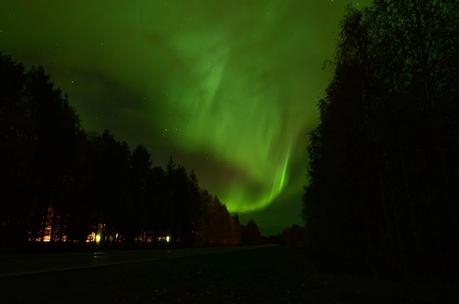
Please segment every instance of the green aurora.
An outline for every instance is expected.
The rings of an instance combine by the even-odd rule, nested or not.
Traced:
[[[332,59],[346,0],[267,0],[263,1],[165,0],[77,0],[73,1],[51,0],[3,0],[0,12],[0,50],[29,65],[43,65],[57,85],[69,94],[70,101],[79,113],[84,129],[96,132],[107,129],[132,146],[143,144],[150,149],[155,164],[164,164],[170,155],[196,172],[202,185],[218,196],[232,212],[240,213],[242,222],[254,217],[264,233],[276,233],[285,225],[302,222],[300,215],[302,190],[307,178],[306,143],[307,135],[318,120],[317,101],[324,93],[332,68],[323,69],[325,60]]]

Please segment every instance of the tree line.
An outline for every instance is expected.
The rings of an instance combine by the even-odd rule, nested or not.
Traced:
[[[109,246],[168,243],[172,246],[218,246],[260,242],[260,234],[255,222],[251,221],[245,226],[240,224],[237,215],[230,215],[224,204],[199,186],[196,175],[170,159],[165,168],[153,166],[151,157],[147,149],[140,145],[131,150],[127,143],[118,140],[108,131],[91,136],[81,128],[77,115],[60,89],[56,88],[42,67],[27,69],[10,57],[0,53],[0,247],[7,248],[22,246],[30,242],[68,242],[72,243],[95,242]]]
[[[325,97],[319,103],[321,121],[309,138],[309,183],[303,196],[307,249],[321,256],[324,261],[349,269],[359,269],[377,274],[392,273],[412,275],[430,273],[450,273],[459,267],[459,72],[459,2],[446,0],[376,0],[366,9],[350,8],[343,22],[334,64],[334,77],[327,89]]]

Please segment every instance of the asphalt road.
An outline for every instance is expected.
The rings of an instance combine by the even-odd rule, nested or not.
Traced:
[[[275,247],[279,245],[264,245],[262,246],[255,246],[216,248],[188,249],[166,249],[144,250],[105,251],[95,250],[91,252],[59,253],[27,253],[11,255],[0,255],[0,277],[9,277],[54,272],[78,270],[125,264],[142,263],[179,258],[213,254],[220,254],[259,249]]]

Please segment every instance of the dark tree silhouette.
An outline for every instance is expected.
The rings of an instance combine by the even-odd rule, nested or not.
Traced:
[[[1,180],[3,201],[1,215],[4,227],[14,227],[12,231],[6,233],[15,240],[21,242],[29,238],[32,233],[43,232],[43,216],[51,205],[58,209],[62,208],[63,199],[70,183],[76,157],[76,147],[80,133],[78,118],[59,89],[56,89],[42,68],[32,68],[27,74],[22,66],[16,63],[9,57],[0,54],[1,94],[0,101],[1,147],[2,175]],[[61,239],[62,230],[51,229],[50,241]]]
[[[258,228],[254,220],[248,220],[250,221],[246,224],[248,225],[242,227],[242,240],[244,243],[256,245],[254,244],[260,244],[261,242],[261,235]]]
[[[152,198],[149,189],[152,185],[151,180],[151,168],[152,164],[150,155],[146,148],[142,146],[138,146],[133,152],[131,158],[131,201],[127,209],[128,213],[125,215],[129,218],[125,222],[127,226],[126,229],[130,239],[134,240],[136,235],[142,234],[143,230],[148,226],[149,218],[148,205]]]
[[[309,172],[311,179],[304,196],[304,215],[309,249],[344,265],[348,262],[354,268],[358,266],[378,272],[389,271],[397,273],[444,272],[457,266],[459,222],[458,188],[459,178],[459,98],[458,60],[459,56],[459,3],[455,1],[407,1],[377,0],[369,8],[361,10],[350,9],[343,23],[335,64],[335,75],[327,90],[325,98],[319,102],[321,117],[320,125],[311,133],[309,151]]]

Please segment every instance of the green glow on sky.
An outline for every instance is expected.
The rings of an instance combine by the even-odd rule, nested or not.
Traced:
[[[332,58],[340,22],[344,12],[346,0],[188,0],[83,0],[73,1],[51,0],[5,0],[0,11],[0,50],[27,64],[44,65],[60,88],[69,94],[70,100],[80,115],[84,128],[94,131],[109,129],[119,138],[126,140],[133,146],[142,143],[151,150],[155,164],[163,164],[171,154],[186,166],[195,170],[203,186],[219,196],[232,212],[241,212],[256,219],[264,231],[269,233],[287,224],[300,223],[300,206],[302,187],[306,181],[306,133],[316,125],[318,114],[316,105],[328,82],[331,70],[322,68],[325,60]]]

